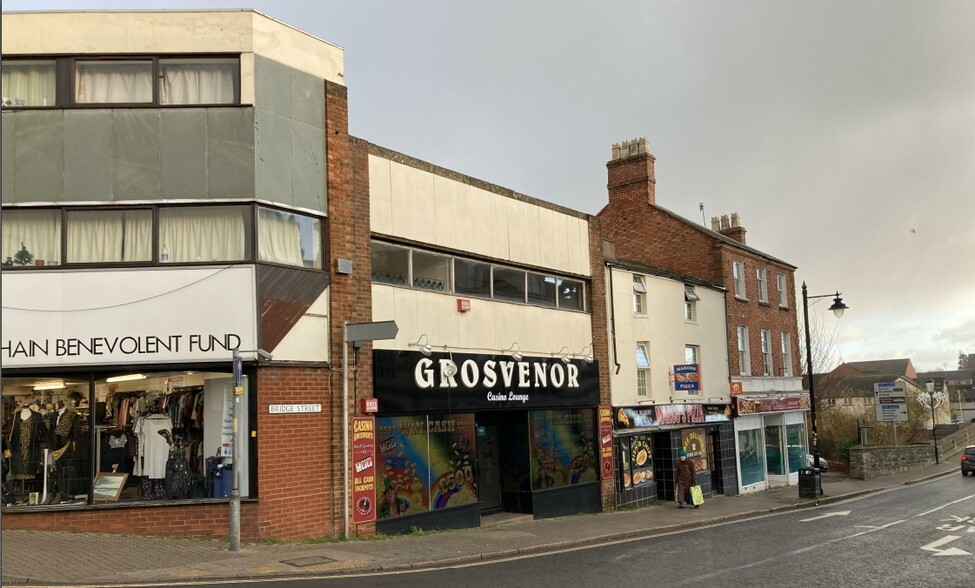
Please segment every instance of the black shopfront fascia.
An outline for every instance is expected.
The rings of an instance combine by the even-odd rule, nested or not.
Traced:
[[[388,416],[412,414],[451,413],[496,413],[500,415],[517,411],[528,411],[592,409],[594,420],[599,399],[598,364],[577,360],[565,362],[558,358],[527,358],[517,361],[510,357],[482,354],[434,353],[428,356],[415,351],[375,350],[374,355],[374,389],[380,415]],[[504,493],[519,506],[505,509],[533,513],[536,519],[597,511],[601,510],[600,485],[596,482],[537,491]],[[377,521],[377,529],[388,534],[409,532],[411,526],[428,529],[441,528],[462,528],[478,525],[479,513],[476,509],[460,508],[433,511],[399,519]],[[457,371],[451,377],[447,368],[455,364]]]
[[[488,410],[507,410],[594,407],[599,403],[598,364],[574,359],[567,363],[557,358],[527,358],[517,361],[507,356],[448,353],[435,353],[427,356],[419,352],[387,350],[375,350],[374,355],[374,387],[380,414],[393,414],[433,412],[476,412]],[[451,361],[457,367],[457,373],[451,377],[446,374]]]

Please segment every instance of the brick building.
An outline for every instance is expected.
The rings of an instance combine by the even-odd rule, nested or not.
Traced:
[[[738,455],[738,469],[741,491],[746,492],[778,485],[798,483],[798,468],[805,466],[806,439],[805,414],[809,408],[808,392],[802,390],[797,348],[796,293],[794,282],[794,266],[746,245],[744,229],[736,214],[712,220],[711,229],[683,218],[658,205],[655,194],[654,156],[650,152],[645,138],[614,145],[611,159],[608,163],[608,203],[597,215],[602,224],[604,238],[612,244],[617,259],[675,272],[721,286],[726,290],[727,352]]]

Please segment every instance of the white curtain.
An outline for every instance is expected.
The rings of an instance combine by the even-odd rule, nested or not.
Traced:
[[[259,260],[302,267],[304,266],[301,245],[300,229],[296,215],[259,207],[258,226]]]
[[[239,261],[248,259],[247,247],[248,219],[249,207],[241,206],[225,207],[206,207],[164,208],[159,211],[159,222],[160,252],[165,246],[169,256],[169,262],[224,261]]]
[[[67,243],[67,263],[94,263],[144,261],[151,261],[151,243],[152,217],[150,211],[85,211],[87,212],[69,212],[66,229]]]
[[[76,68],[76,103],[151,103],[153,90],[152,63],[148,61],[132,61],[130,62],[78,62]]]
[[[56,97],[55,88],[55,66],[53,61],[12,61],[3,63],[2,74],[3,106],[54,106]]]
[[[2,258],[5,264],[9,258],[16,265],[14,260],[23,247],[33,256],[32,264],[40,260],[57,263],[60,258],[61,210],[5,210],[2,214]]]
[[[160,104],[232,104],[237,102],[235,94],[237,65],[236,59],[225,63],[197,63],[189,62],[171,63],[161,62],[162,80],[160,91]]]

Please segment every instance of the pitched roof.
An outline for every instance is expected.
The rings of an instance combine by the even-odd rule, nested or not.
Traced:
[[[864,374],[896,374],[902,376],[907,376],[909,372],[908,368],[912,366],[910,359],[904,359],[895,359],[854,362],[845,362],[846,365]]]
[[[833,386],[835,397],[857,397],[874,398],[875,395],[874,384],[890,382],[899,380],[904,382],[909,385],[908,391],[912,387],[917,388],[916,383],[902,375],[894,374],[873,374],[869,375],[844,377]]]

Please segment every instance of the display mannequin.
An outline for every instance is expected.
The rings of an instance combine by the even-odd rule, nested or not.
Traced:
[[[77,462],[77,445],[80,428],[80,419],[78,413],[66,406],[65,401],[58,401],[53,434],[53,450],[52,454],[55,460],[55,480],[58,493],[52,502],[59,502],[76,494],[83,490],[79,485]]]
[[[36,477],[39,469],[41,443],[47,440],[47,430],[40,414],[32,408],[37,406],[36,404],[30,405],[25,404],[14,419],[9,441],[11,453],[10,467],[14,479],[23,480],[30,480]]]

